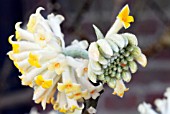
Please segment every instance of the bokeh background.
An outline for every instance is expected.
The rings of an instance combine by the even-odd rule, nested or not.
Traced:
[[[146,68],[139,67],[138,73],[134,74],[131,83],[126,85],[131,89],[125,93],[125,95],[122,99],[118,97],[111,94],[112,90],[106,87],[104,94],[103,93],[101,97],[97,109],[97,114],[139,114],[137,111],[138,104],[144,101],[154,104],[153,103],[156,98],[163,98],[163,93],[170,84],[170,12],[170,0],[0,0],[0,114],[22,114],[29,113],[31,107],[37,107],[38,111],[42,111],[41,106],[36,104],[32,101],[32,95],[33,91],[28,87],[21,86],[20,80],[18,77],[19,73],[7,56],[6,54],[11,48],[7,40],[9,35],[14,34],[14,26],[16,22],[21,21],[24,23],[26,23],[31,13],[35,12],[35,10],[38,6],[42,6],[47,9],[41,13],[45,16],[52,12],[61,14],[65,16],[65,21],[62,25],[62,29],[65,35],[66,44],[70,44],[73,39],[77,39],[81,40],[85,39],[91,42],[96,40],[95,34],[91,24],[94,24],[100,28],[105,34],[107,31],[113,23],[119,11],[124,5],[128,3],[130,7],[131,11],[131,15],[134,15],[135,19],[135,23],[132,24],[131,28],[126,30],[123,29],[119,32],[131,32],[137,35],[139,44],[143,51],[148,57],[148,64]],[[51,110],[51,106],[47,106],[47,110]]]

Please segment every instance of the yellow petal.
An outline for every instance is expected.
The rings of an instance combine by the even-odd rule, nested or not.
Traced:
[[[128,16],[127,18],[127,22],[134,22],[134,17],[132,16]]]
[[[13,52],[15,53],[19,53],[19,44],[12,44]]]
[[[118,18],[123,19],[121,18],[125,18],[129,15],[130,11],[129,6],[127,5],[123,7],[123,8],[118,15]]]
[[[61,109],[60,107],[59,112],[64,113],[68,112],[67,111],[66,109],[62,108]]]
[[[71,113],[72,112],[76,111],[74,110],[78,108],[77,106],[73,105],[70,109]]]
[[[44,81],[43,77],[41,76],[43,75],[38,75],[35,80],[35,83],[40,86],[41,86]]]
[[[43,88],[47,89],[51,87],[53,83],[53,81],[51,80],[45,80],[43,84],[42,85]]]
[[[123,24],[125,29],[129,28],[130,27],[130,23],[124,22]]]
[[[29,64],[38,68],[42,67],[41,66],[39,63],[39,56],[31,53],[29,55],[28,62],[31,63]]]
[[[130,27],[130,22],[134,22],[134,20],[133,16],[129,16],[130,10],[128,5],[126,5],[121,11],[117,17],[123,24],[124,28],[126,29]]]

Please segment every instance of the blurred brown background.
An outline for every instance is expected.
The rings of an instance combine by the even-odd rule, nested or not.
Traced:
[[[168,86],[170,86],[170,12],[170,0],[16,0],[0,0],[0,58],[0,105],[0,114],[21,114],[28,113],[31,107],[36,106],[41,112],[42,110],[41,105],[36,105],[32,100],[32,89],[25,87],[21,86],[20,81],[18,77],[19,73],[12,63],[6,55],[6,54],[11,48],[7,41],[8,36],[14,33],[14,24],[19,21],[26,23],[31,13],[35,12],[35,10],[38,6],[42,6],[47,9],[41,13],[45,16],[49,13],[53,12],[57,14],[58,13],[64,15],[66,19],[62,25],[62,29],[65,35],[66,44],[70,44],[73,39],[77,39],[81,40],[85,39],[91,42],[96,40],[95,34],[91,25],[94,24],[100,28],[105,34],[114,21],[118,13],[123,6],[127,3],[129,4],[131,11],[131,15],[134,15],[135,19],[135,24],[134,22],[129,29],[125,30],[123,29],[119,32],[131,32],[137,35],[139,44],[143,51],[148,57],[148,64],[146,68],[139,67],[138,73],[134,74],[131,83],[126,85],[131,89],[125,93],[125,95],[122,99],[112,95],[112,90],[106,87],[105,91],[102,95],[99,101],[97,112],[97,114],[138,114],[137,109],[138,104],[144,101],[151,103],[157,98],[162,98],[163,93]],[[51,106],[46,109],[50,110]]]

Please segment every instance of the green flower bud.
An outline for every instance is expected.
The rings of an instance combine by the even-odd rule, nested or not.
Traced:
[[[112,71],[111,76],[111,77],[115,77],[116,76],[116,72]]]
[[[140,53],[142,53],[140,48],[136,46],[135,45],[133,52],[132,50],[132,54],[135,58],[136,57],[138,56],[142,54]]]
[[[126,82],[130,82],[131,78],[131,74],[128,72],[123,72],[122,75],[123,80]]]
[[[121,79],[121,75],[122,74],[118,73],[117,72],[116,77],[119,81]]]
[[[130,62],[129,63],[129,67],[132,73],[135,73],[137,70],[137,66],[136,62],[132,61]]]
[[[106,82],[110,82],[110,79],[112,79],[108,76],[105,77]]]
[[[108,86],[112,88],[115,88],[116,86],[116,80],[115,79],[111,79],[108,83],[107,81]]]

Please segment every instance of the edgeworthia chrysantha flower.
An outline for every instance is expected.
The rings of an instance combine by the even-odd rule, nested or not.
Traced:
[[[99,92],[103,89],[103,85],[94,86],[88,79],[87,73],[88,71],[88,53],[87,51],[88,45],[87,41],[80,41],[75,40],[70,46],[65,47],[64,39],[64,35],[61,31],[60,25],[63,21],[64,17],[60,15],[56,15],[52,14],[48,15],[46,20],[39,12],[44,9],[40,7],[36,10],[36,13],[31,15],[27,25],[27,30],[20,28],[21,22],[16,23],[15,28],[16,29],[15,36],[16,40],[13,39],[14,35],[9,36],[9,42],[12,46],[12,51],[8,52],[10,59],[13,60],[15,66],[18,68],[22,75],[18,77],[22,80],[22,85],[31,86],[34,90],[33,100],[37,103],[41,103],[44,110],[46,107],[46,103],[50,103],[53,104],[53,109],[63,113],[72,113],[76,110],[82,110],[84,106],[83,104],[83,100],[93,98],[91,99],[96,99],[100,94]]]
[[[156,99],[155,102],[156,108],[157,106],[156,110],[152,109],[152,105],[144,102],[145,103],[143,103],[138,106],[138,110],[140,113],[141,114],[170,114],[170,88],[167,88],[167,89],[164,95],[166,98],[162,99]]]
[[[62,113],[73,114],[80,114],[84,106],[84,101],[90,99],[97,99],[100,95],[100,93],[103,89],[103,84],[107,83],[109,87],[114,89],[113,93],[123,98],[124,92],[128,90],[123,82],[129,82],[131,79],[131,73],[135,73],[137,70],[137,66],[136,61],[144,67],[145,67],[147,63],[147,59],[138,46],[138,42],[136,36],[130,33],[117,34],[118,32],[123,26],[126,30],[129,26],[130,28],[130,23],[134,21],[133,17],[129,15],[130,11],[127,4],[120,12],[115,22],[105,36],[102,33],[94,24],[93,26],[98,40],[90,44],[90,47],[86,40],[82,41],[74,40],[70,45],[66,47],[64,40],[64,35],[61,30],[60,25],[64,20],[64,17],[61,15],[56,15],[52,14],[48,15],[46,20],[39,12],[44,9],[40,6],[36,11],[36,13],[31,15],[29,20],[27,26],[26,30],[20,27],[21,22],[16,23],[15,28],[16,30],[15,35],[11,35],[9,38],[9,42],[12,46],[12,50],[8,52],[9,57],[14,63],[21,73],[20,77],[22,85],[31,86],[34,90],[33,100],[37,103],[41,103],[44,110],[46,107],[46,103],[52,103],[54,110],[57,110]],[[87,107],[89,113],[96,113],[96,109],[92,107]],[[95,87],[89,80],[90,79],[94,83],[98,82]],[[16,40],[12,38],[15,36]],[[88,45],[89,47],[87,52]]]
[[[130,82],[131,78],[132,78],[131,73],[135,73],[137,70],[137,66],[136,61],[144,67],[146,66],[147,62],[147,60],[145,56],[141,51],[141,50],[138,46],[138,42],[136,36],[130,33],[126,33],[120,34],[116,33],[124,26],[126,28],[130,27],[130,22],[133,22],[134,20],[132,16],[129,16],[129,8],[127,4],[121,11],[117,17],[116,21],[107,33],[105,37],[100,30],[94,25],[93,26],[98,40],[97,41],[90,44],[88,52],[89,56],[88,75],[90,80],[95,83],[98,81],[100,81],[104,83],[107,83],[108,86],[114,89],[113,95],[114,94],[115,94],[123,98],[124,92],[128,90],[125,85],[124,82]]]

